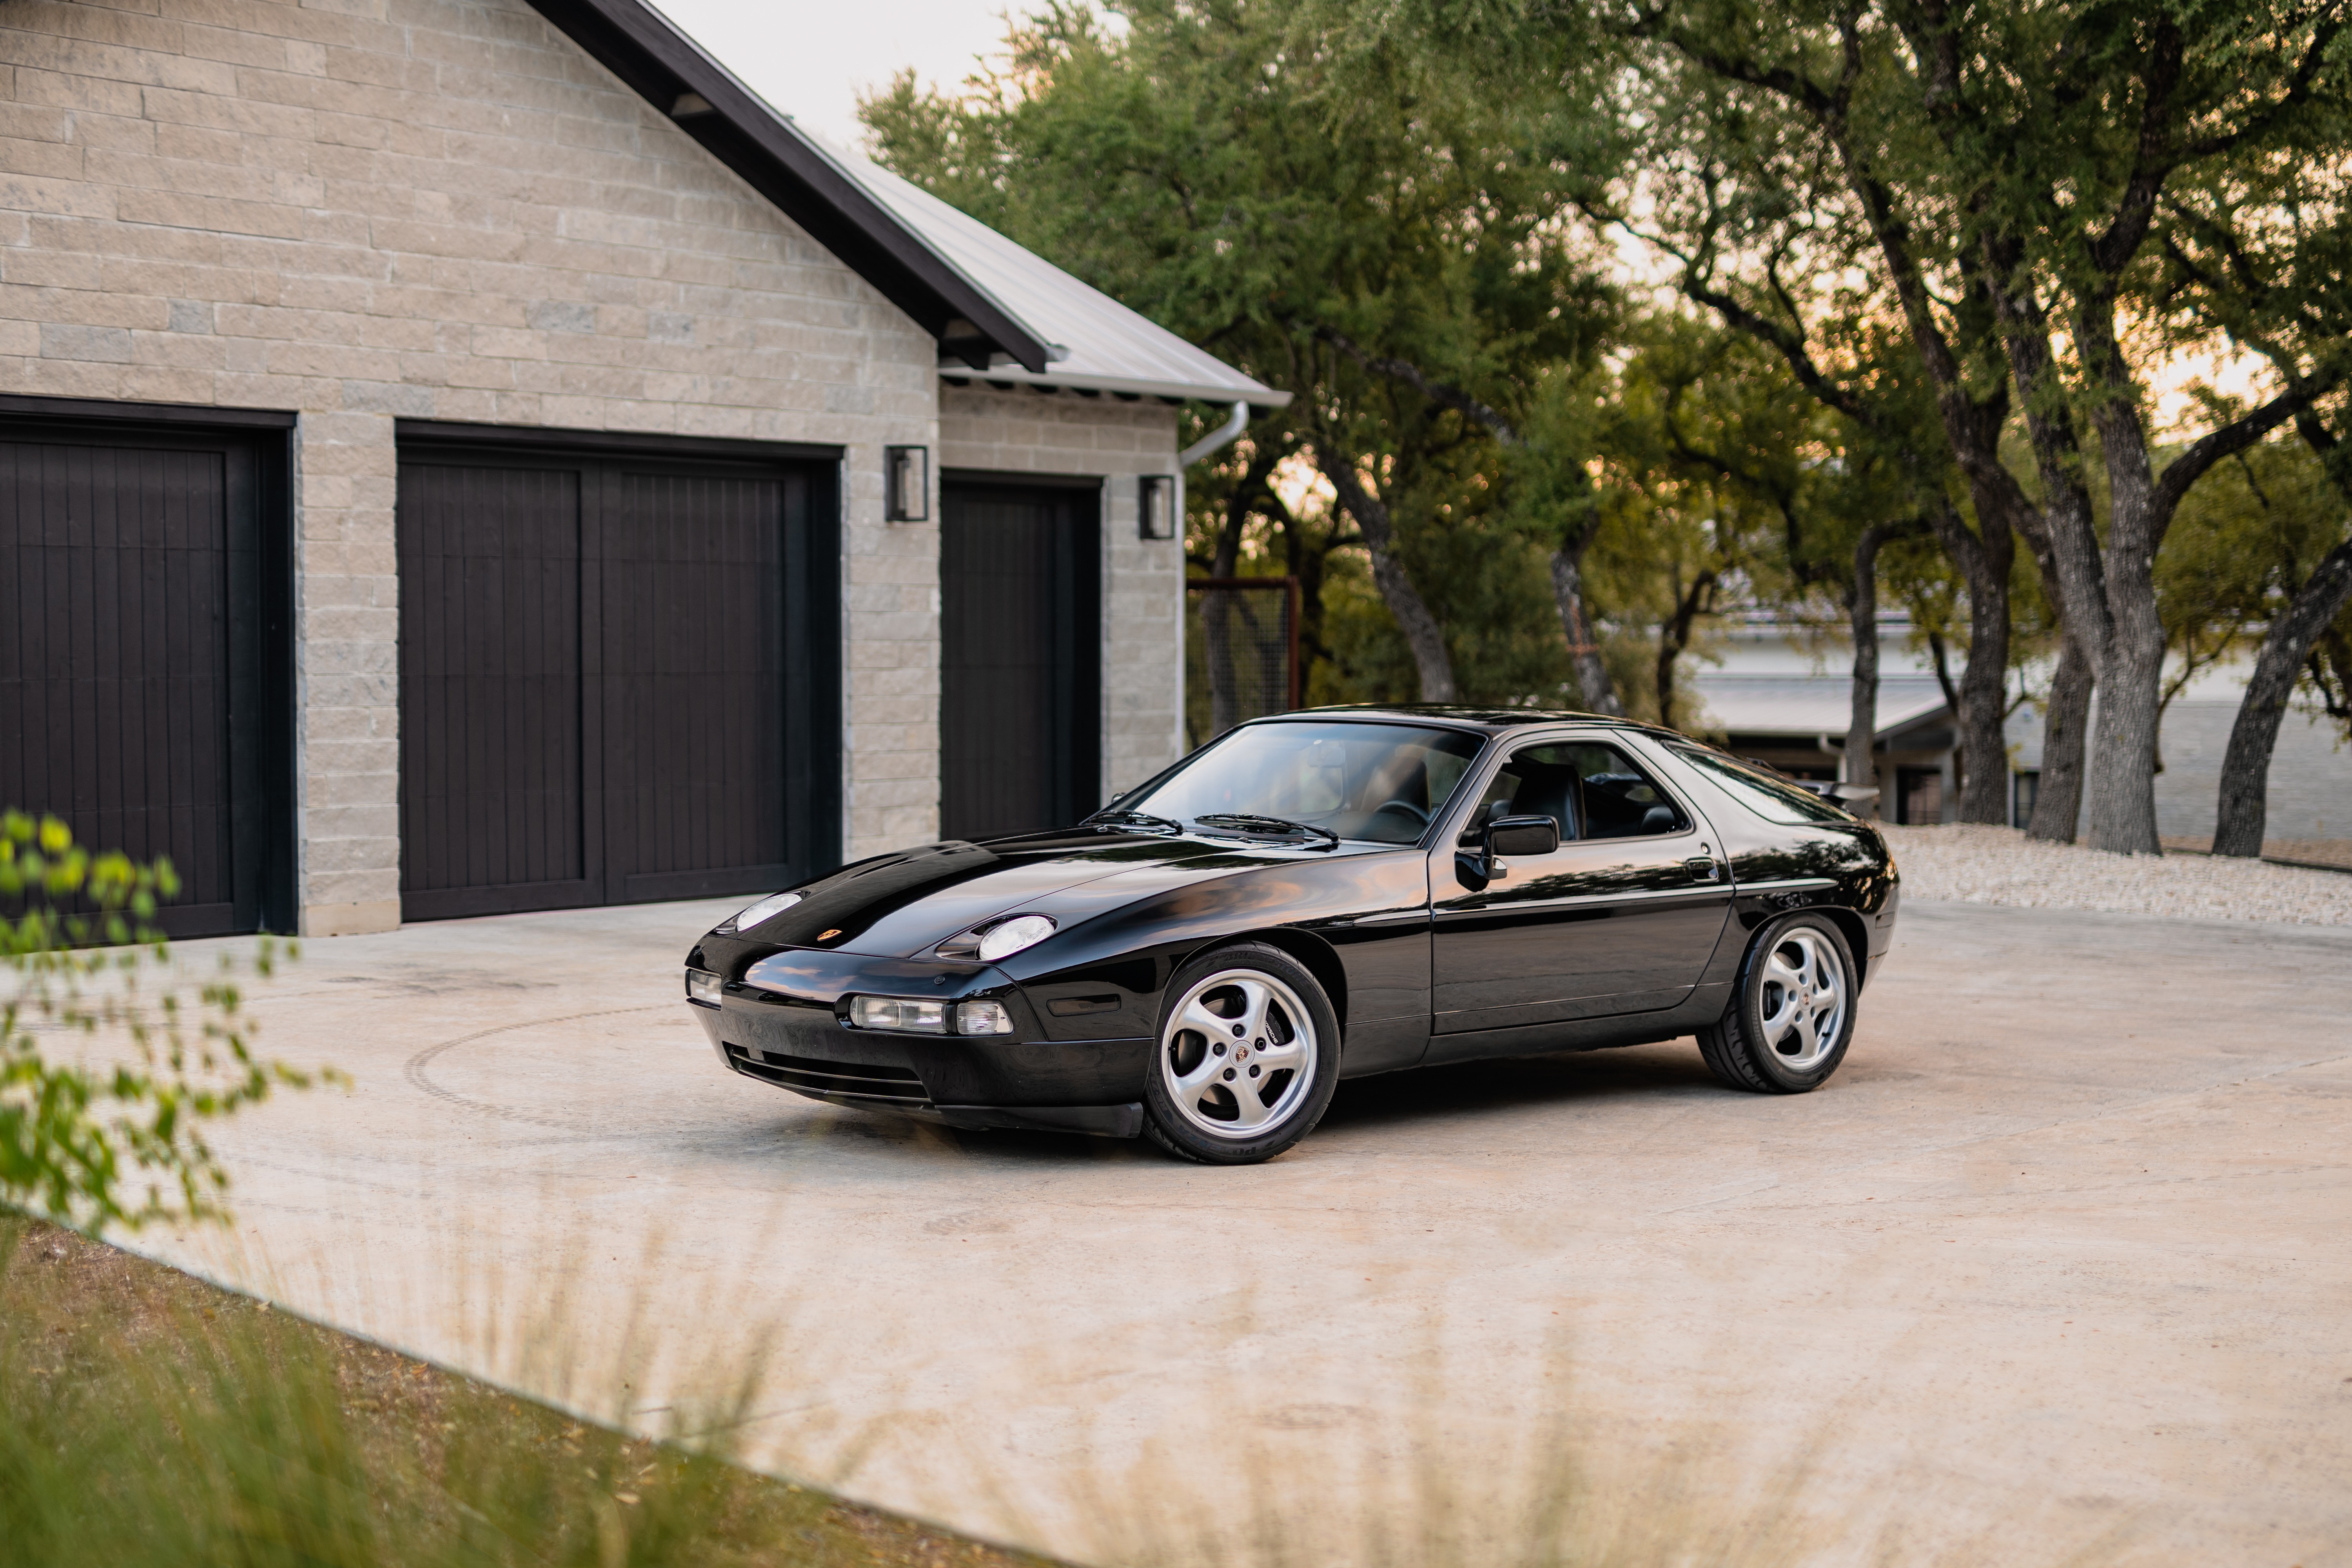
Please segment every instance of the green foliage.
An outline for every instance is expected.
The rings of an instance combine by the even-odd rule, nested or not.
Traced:
[[[216,974],[188,998],[155,920],[158,903],[180,890],[169,860],[139,866],[119,852],[90,853],[60,820],[12,810],[0,818],[0,951],[11,984],[0,1002],[0,1202],[92,1231],[162,1219],[218,1219],[227,1179],[203,1137],[201,1124],[265,1099],[274,1086],[308,1088],[315,1077],[256,1057],[235,960],[224,953]],[[263,938],[251,963],[254,974],[268,977],[282,955],[278,944]]]
[[[1461,696],[1477,701],[1576,700],[1545,568],[1551,551],[1590,545],[1581,579],[1622,696],[1634,712],[1679,721],[1676,679],[1717,610],[1768,607],[1835,626],[1864,529],[1896,530],[1880,558],[1886,604],[1906,605],[1952,655],[1969,656],[1970,577],[1989,595],[2007,557],[2012,666],[2049,656],[2060,619],[2031,554],[2007,541],[2107,526],[2110,459],[2124,466],[2127,521],[2169,558],[2139,450],[2147,351],[2235,342],[2270,358],[2284,384],[2331,387],[2352,336],[2346,146],[2352,139],[2352,39],[2337,12],[2175,0],[2133,10],[2093,2],[1952,12],[1714,0],[1533,5],[1516,0],[1140,0],[1114,29],[1077,0],[1055,0],[1011,24],[1003,59],[951,95],[923,94],[908,74],[862,108],[879,156],[902,174],[1297,398],[1190,485],[1192,559],[1302,578],[1310,700],[1412,698],[1417,670],[1368,574],[1355,522],[1295,483],[1315,452],[1340,454],[1391,516],[1395,555],[1444,631]],[[2158,572],[2176,649],[2242,639],[2245,616],[2189,608],[2189,589],[2218,585],[2193,541]],[[2352,642],[2338,628],[2315,647],[2306,690],[2352,712]],[[1654,247],[1675,309],[1622,286],[1612,226]],[[2352,428],[2341,387],[2316,394],[2316,430]],[[2294,585],[2277,574],[2250,599],[2273,608]],[[2144,592],[2127,562],[2117,603]]]
[[[948,97],[920,93],[907,75],[861,110],[884,163],[1245,371],[1298,395],[1190,485],[1192,555],[1207,567],[1238,521],[1262,520],[1283,537],[1244,550],[1307,581],[1310,687],[1395,696],[1380,644],[1394,635],[1356,624],[1343,586],[1356,568],[1335,564],[1329,635],[1323,626],[1322,560],[1361,544],[1349,520],[1319,507],[1294,516],[1257,470],[1317,447],[1353,463],[1391,514],[1398,554],[1451,637],[1461,691],[1482,700],[1559,684],[1565,660],[1547,653],[1541,554],[1557,542],[1563,508],[1539,477],[1554,458],[1540,439],[1507,465],[1479,421],[1377,366],[1397,360],[1516,421],[1540,408],[1551,386],[1595,359],[1618,305],[1573,215],[1579,170],[1609,158],[1608,121],[1584,112],[1586,87],[1537,80],[1479,52],[1438,53],[1349,30],[1307,0],[1151,1],[1125,10],[1125,34],[1112,37],[1085,6],[1057,4],[1012,25],[1003,66]],[[1503,637],[1491,635],[1496,615],[1523,617]],[[1559,471],[1578,476],[1585,454],[1570,450]]]

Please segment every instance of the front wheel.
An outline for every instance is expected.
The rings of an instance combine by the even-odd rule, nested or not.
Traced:
[[[1821,915],[1797,914],[1773,922],[1759,935],[1744,959],[1735,996],[1721,1020],[1697,1036],[1702,1054],[1713,1075],[1728,1087],[1759,1093],[1803,1093],[1817,1088],[1833,1073],[1848,1047],[1856,1020],[1854,970],[1845,941],[1833,923]]]
[[[1305,968],[1278,949],[1254,942],[1222,949],[1184,967],[1170,984],[1145,1096],[1147,1134],[1163,1148],[1188,1159],[1218,1165],[1258,1163],[1283,1152],[1310,1131],[1330,1102],[1338,1077],[1339,1040],[1336,1016],[1322,988]]]

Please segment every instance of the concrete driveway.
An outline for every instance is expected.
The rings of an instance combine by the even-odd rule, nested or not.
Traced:
[[[343,1066],[357,1089],[280,1099],[219,1139],[237,1180],[236,1230],[147,1240],[163,1256],[420,1354],[644,1427],[708,1427],[720,1410],[746,1458],[956,1526],[1086,1559],[1510,1562],[1541,1531],[1601,1560],[2305,1564],[2352,1562],[2352,931],[1913,904],[1842,1075],[1812,1097],[1763,1100],[1715,1089],[1689,1044],[1406,1074],[1346,1086],[1318,1132],[1270,1166],[1214,1172],[1168,1162],[1139,1143],[945,1132],[814,1104],[722,1074],[678,997],[678,955],[727,905],[677,905],[491,919],[319,942],[259,1003],[271,1052]]]

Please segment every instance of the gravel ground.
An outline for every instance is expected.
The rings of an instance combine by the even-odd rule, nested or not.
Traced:
[[[2075,846],[2032,842],[2019,830],[1981,825],[1906,827],[1880,824],[1896,858],[1906,899],[2329,926],[2352,926],[2352,874],[2197,855],[2118,856]]]

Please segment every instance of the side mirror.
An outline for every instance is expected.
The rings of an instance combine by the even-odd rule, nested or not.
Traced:
[[[1520,816],[1502,818],[1490,824],[1486,830],[1486,854],[1490,862],[1497,857],[1518,857],[1548,855],[1557,850],[1560,843],[1559,826],[1555,818],[1546,816]]]
[[[1539,856],[1554,852],[1559,846],[1559,826],[1556,819],[1546,815],[1501,817],[1486,825],[1479,836],[1477,851],[1457,850],[1455,860],[1458,879],[1474,892],[1483,890],[1489,882],[1507,874],[1497,864],[1497,857]]]

